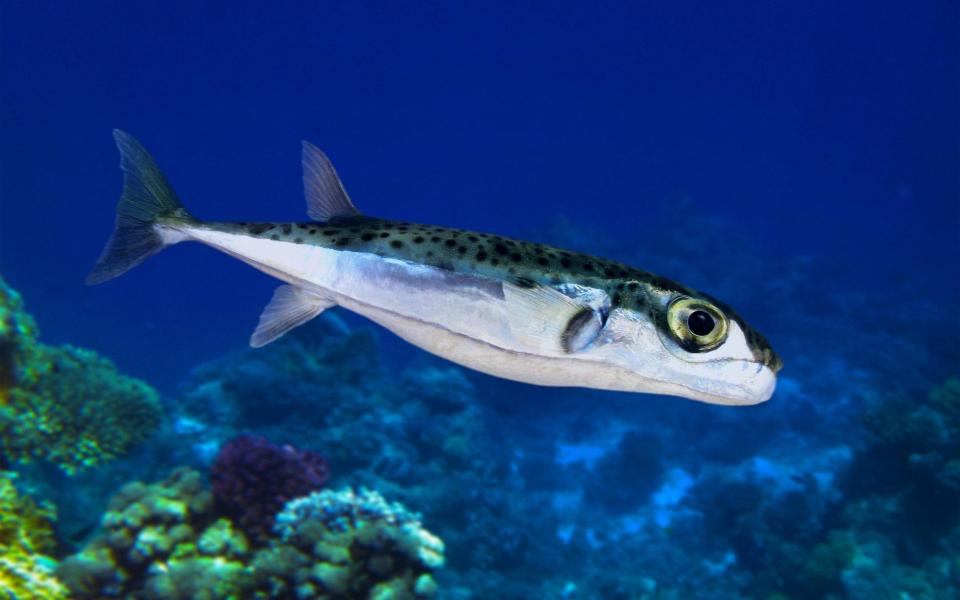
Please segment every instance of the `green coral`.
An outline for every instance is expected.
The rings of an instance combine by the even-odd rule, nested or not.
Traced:
[[[292,588],[295,581],[298,596],[307,593],[309,597],[388,599],[433,597],[437,589],[431,573],[444,565],[444,543],[422,527],[417,516],[396,503],[389,504],[376,492],[369,490],[347,490],[316,492],[306,497],[290,501],[277,517],[275,528],[284,543],[296,549],[304,558],[294,580],[276,583]]]
[[[46,555],[54,550],[54,539],[52,525],[55,515],[51,507],[39,507],[29,498],[19,495],[9,473],[0,473],[0,588],[13,598],[43,600],[55,600],[67,598],[66,589],[52,574],[53,560]]]
[[[126,598],[223,599],[248,597],[244,593],[250,589],[251,571],[243,561],[249,553],[249,545],[245,537],[226,519],[214,519],[212,495],[204,488],[200,474],[190,469],[176,469],[165,481],[148,485],[137,482],[126,485],[111,501],[103,520],[101,534],[79,553],[65,559],[57,568],[57,575],[77,598],[100,598],[106,596]]]
[[[83,467],[98,465],[121,456],[132,446],[144,440],[156,430],[162,418],[161,406],[156,392],[147,384],[119,373],[111,362],[92,351],[69,346],[51,347],[37,342],[37,330],[33,319],[24,312],[20,296],[0,279],[0,440],[5,456],[21,462],[42,459],[57,464],[70,474]]]
[[[290,502],[278,518],[277,534],[255,547],[231,521],[216,514],[214,504],[197,471],[183,468],[174,471],[166,481],[152,484],[134,483],[126,485],[111,501],[99,534],[86,548],[61,562],[56,573],[78,600],[111,597],[135,600],[159,598],[217,600],[240,599],[350,599],[389,600],[433,598],[438,589],[431,573],[443,564],[443,543],[420,526],[416,516],[397,504],[387,504],[376,492],[323,492]]]

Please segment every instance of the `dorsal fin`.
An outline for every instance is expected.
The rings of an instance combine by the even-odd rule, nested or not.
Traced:
[[[352,203],[343,186],[331,162],[321,150],[307,141],[302,141],[302,159],[304,191],[308,209],[308,214],[311,219],[324,222],[337,217],[357,216],[361,214]]]

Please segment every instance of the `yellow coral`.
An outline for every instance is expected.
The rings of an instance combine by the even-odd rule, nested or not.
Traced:
[[[53,551],[54,540],[51,522],[54,518],[54,511],[48,507],[38,507],[31,499],[18,495],[9,474],[0,474],[0,588],[19,600],[48,600],[63,599],[67,597],[66,589],[51,573],[56,563],[43,553]]]
[[[21,462],[42,459],[58,464],[68,473],[114,459],[150,435],[158,426],[162,415],[160,403],[155,391],[143,382],[121,375],[110,361],[91,351],[69,346],[51,347],[36,342],[36,328],[32,318],[23,311],[19,295],[0,280],[0,443],[6,456]]]

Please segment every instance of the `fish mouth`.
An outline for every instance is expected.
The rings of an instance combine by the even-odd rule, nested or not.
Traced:
[[[743,367],[747,369],[755,369],[755,373],[748,378],[737,383],[707,381],[697,382],[701,385],[685,385],[687,392],[686,397],[711,404],[738,406],[748,406],[762,403],[770,399],[775,391],[777,379],[775,370],[766,364],[754,362],[746,362]]]

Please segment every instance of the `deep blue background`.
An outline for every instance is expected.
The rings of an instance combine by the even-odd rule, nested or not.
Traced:
[[[101,350],[129,371],[165,385],[178,380],[192,364],[245,342],[275,282],[227,257],[193,245],[174,248],[113,283],[89,289],[81,283],[109,234],[121,181],[110,129],[128,129],[149,148],[188,207],[200,218],[248,220],[302,219],[298,140],[308,138],[329,152],[356,203],[368,214],[528,236],[557,214],[628,240],[670,221],[669,199],[690,196],[702,211],[728,217],[761,248],[771,265],[802,254],[834,257],[846,284],[875,290],[891,277],[941,280],[942,291],[956,299],[960,227],[958,14],[956,2],[769,2],[725,7],[708,3],[537,3],[522,7],[486,2],[466,8],[440,3],[302,3],[114,2],[44,3],[5,0],[0,5],[0,273],[24,294],[48,341],[67,341]]]

